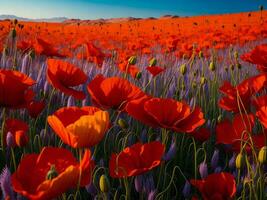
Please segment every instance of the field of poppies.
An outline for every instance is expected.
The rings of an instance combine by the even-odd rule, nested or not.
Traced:
[[[259,12],[193,17],[169,17],[158,19],[131,20],[113,23],[40,23],[5,20],[0,22],[0,105],[1,109],[0,126],[0,200],[41,200],[60,199],[65,200],[110,199],[187,200],[225,200],[240,199],[263,200],[267,198],[267,13],[262,7]]]

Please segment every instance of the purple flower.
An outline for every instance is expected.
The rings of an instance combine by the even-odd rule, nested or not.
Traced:
[[[202,179],[205,179],[208,175],[208,170],[206,162],[205,161],[201,163],[200,162],[199,168],[199,172]]]
[[[185,198],[189,198],[191,190],[191,185],[189,181],[186,181],[182,191],[183,195]]]
[[[233,155],[229,161],[229,165],[228,163],[230,169],[234,169],[235,167],[236,154],[233,154]]]
[[[150,191],[148,195],[148,200],[154,200],[156,196],[156,190],[152,190],[154,191]]]
[[[11,132],[8,132],[6,137],[6,141],[7,147],[12,148],[10,147],[14,147],[15,143],[14,138]]]
[[[212,157],[211,162],[211,167],[214,169],[217,167],[219,159],[219,150],[215,149],[215,150]]]
[[[172,159],[175,155],[177,150],[175,140],[173,139],[169,149],[167,153],[164,155],[163,160],[168,161]]]
[[[5,167],[2,172],[0,176],[0,184],[4,199],[9,197],[11,200],[15,200],[15,198],[11,183],[11,174],[8,168],[6,167]]]
[[[137,192],[141,192],[143,187],[144,182],[143,177],[142,175],[137,175],[139,176],[136,176],[134,181],[135,185],[135,188]]]

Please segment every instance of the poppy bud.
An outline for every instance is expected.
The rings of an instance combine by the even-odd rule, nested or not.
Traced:
[[[136,56],[132,56],[128,59],[128,63],[131,65],[135,65],[137,61],[137,57]]]
[[[211,62],[209,66],[210,71],[215,71],[216,67],[215,68],[215,63],[213,62]]]
[[[51,165],[50,168],[50,170],[48,172],[46,176],[46,180],[51,180],[57,177],[58,176],[58,172],[56,170],[55,165]]]
[[[227,71],[229,70],[227,66],[224,67],[225,72],[229,72]]]
[[[234,66],[232,63],[230,66],[231,71],[232,70],[233,71],[235,67]]]
[[[263,11],[264,10],[264,6],[262,5],[259,6],[260,11]]]
[[[128,124],[124,119],[120,118],[118,121],[118,125],[123,129],[127,129],[129,127]]]
[[[267,146],[265,146],[261,148],[258,155],[258,159],[261,164],[265,164],[267,160]]]
[[[183,195],[185,198],[189,198],[190,196],[191,189],[191,185],[189,181],[186,181],[182,191]]]
[[[236,67],[239,69],[243,68],[241,67],[243,66],[239,63],[236,63]]]
[[[142,77],[142,73],[140,72],[137,73],[135,78],[138,80]]]
[[[238,169],[240,169],[244,167],[246,158],[245,154],[241,153],[239,153],[236,158],[235,162],[237,170]]]
[[[100,189],[103,193],[107,193],[108,192],[110,188],[110,184],[108,179],[106,175],[101,175],[99,182]]]
[[[207,81],[208,80],[204,77],[201,77],[200,82],[201,85],[205,85]]]
[[[234,58],[237,59],[238,59],[239,55],[237,51],[235,51],[234,54]]]
[[[202,179],[205,179],[208,175],[208,171],[207,164],[204,162],[206,161],[202,162],[199,166],[199,172]]]
[[[222,122],[223,118],[222,115],[219,115],[217,119],[218,123]]]
[[[13,135],[11,132],[8,132],[6,137],[6,141],[7,147],[9,147],[10,148],[15,146],[15,143]]]
[[[29,53],[30,58],[33,59],[35,58],[35,51],[33,50],[32,49]]]
[[[16,31],[14,27],[11,31],[11,33],[10,33],[12,38],[14,38],[12,39],[16,38]]]
[[[185,75],[187,71],[187,69],[186,64],[182,64],[180,67],[180,73],[183,75]]]
[[[157,62],[156,58],[152,58],[149,62],[149,66],[151,67],[152,66],[156,66]]]
[[[199,53],[199,58],[203,58],[203,52],[201,50]]]
[[[13,25],[17,25],[18,21],[17,19],[14,19],[13,23],[15,24]]]

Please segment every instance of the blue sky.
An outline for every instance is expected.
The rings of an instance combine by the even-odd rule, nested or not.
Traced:
[[[13,14],[21,17],[36,18],[59,17],[63,17],[89,19],[119,17],[127,17],[131,16],[136,17],[158,17],[165,14],[172,14],[184,16],[185,15],[198,15],[207,14],[226,13],[248,11],[257,10],[260,4],[267,8],[267,0],[115,0],[111,1],[107,0],[0,0],[0,14]]]

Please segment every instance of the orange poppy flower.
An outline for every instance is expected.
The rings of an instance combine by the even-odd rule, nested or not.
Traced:
[[[40,38],[39,39],[38,37],[33,45],[35,52],[40,55],[44,55],[50,57],[56,56],[57,57],[65,57],[64,55],[60,54],[56,48],[54,46],[48,42]]]
[[[8,119],[5,121],[4,134],[4,139],[5,137],[4,143],[6,146],[6,141],[7,133],[9,132],[13,135],[14,141],[15,142],[14,146],[22,147],[27,145],[29,140],[27,133],[29,129],[29,125],[24,122],[20,120],[16,119]]]
[[[105,134],[109,127],[109,116],[108,112],[99,109],[94,107],[85,107],[81,108],[75,107],[69,107],[65,108],[62,108],[57,111],[47,119],[49,124],[55,132],[61,139],[65,143],[69,145],[74,148],[92,147],[100,142],[103,138]]]
[[[22,159],[20,163],[16,172],[12,176],[11,180],[13,188],[16,192],[26,197],[31,200],[44,200],[57,198],[60,195],[70,189],[75,189],[79,183],[78,183],[80,178],[80,186],[83,187],[91,182],[91,178],[92,172],[94,168],[94,163],[91,159],[91,154],[90,150],[86,150],[82,159],[79,164],[70,151],[62,148],[44,147],[40,154],[33,154],[25,155]]]
[[[193,131],[205,123],[205,119],[203,119],[203,114],[200,108],[196,106],[192,111],[187,104],[183,102],[179,102],[172,99],[152,98],[147,97],[142,99],[130,102],[127,106],[126,110],[129,115],[142,122],[153,126],[170,129],[179,132],[186,132],[188,133]]]
[[[67,62],[62,61],[60,60],[52,59],[48,59],[47,62],[48,66],[47,71],[47,78],[49,83],[54,87],[59,90],[66,94],[74,97],[78,99],[83,99],[86,97],[84,93],[85,92],[75,90],[70,87],[72,87],[79,86],[77,85],[83,84],[87,81],[87,77],[85,73],[79,68]]]
[[[111,108],[115,109],[124,110],[124,108],[129,101],[140,98],[145,94],[142,90],[135,86],[125,79],[119,78],[117,77],[105,78],[101,75],[97,75],[88,85],[87,88],[90,94],[93,101],[96,105],[101,107],[105,109],[109,109]]]
[[[215,200],[213,199],[222,200],[233,200],[236,192],[236,184],[234,176],[229,173],[223,172],[221,173],[215,173],[210,175],[206,178],[203,180],[190,180],[190,182],[193,186],[197,187],[201,194],[204,200]]]
[[[256,113],[256,115],[258,118],[261,124],[266,128],[267,128],[267,107],[266,105],[261,107],[260,107]]]
[[[120,62],[118,65],[119,70],[126,73],[131,75],[134,78],[136,78],[138,73],[140,73],[140,70],[135,66],[137,65],[132,65],[128,63],[128,58],[127,60]]]
[[[112,154],[109,163],[109,168],[110,176],[114,178],[121,178],[135,176],[145,173],[160,165],[162,156],[163,156],[165,150],[165,146],[159,142],[157,141],[156,141],[144,144],[138,143],[135,144],[130,147],[128,147],[118,154]]]
[[[11,109],[25,108],[30,101],[32,101],[34,94],[30,87],[34,85],[35,83],[36,82],[24,74],[17,71],[9,70],[0,70],[0,106],[4,107],[13,108]]]
[[[257,69],[261,72],[267,72],[267,44],[262,44],[257,46],[250,52],[242,55],[241,58],[242,59],[245,61],[252,63],[257,65]]]

